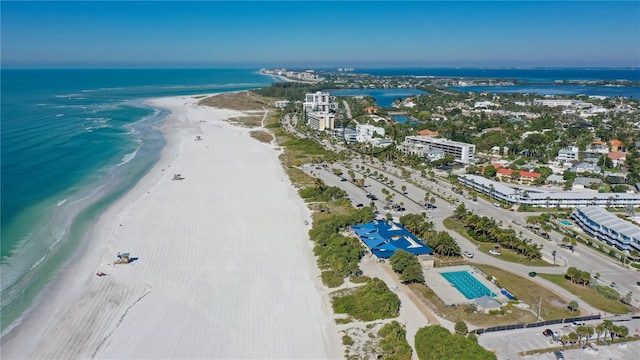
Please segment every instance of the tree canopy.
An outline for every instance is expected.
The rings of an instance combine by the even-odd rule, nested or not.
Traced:
[[[485,349],[472,339],[458,334],[451,334],[446,328],[435,325],[426,327],[420,328],[416,334],[415,339],[415,348],[417,355],[420,360],[440,360],[444,359],[451,360],[466,360],[470,359],[479,360],[496,360],[497,358],[495,354]]]

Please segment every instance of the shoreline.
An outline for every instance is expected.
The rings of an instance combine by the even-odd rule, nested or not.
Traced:
[[[92,240],[54,282],[46,297],[3,341],[3,358],[45,357],[54,358],[138,358],[142,357],[185,358],[191,357],[244,358],[340,358],[342,351],[326,289],[321,285],[305,221],[310,221],[310,212],[291,184],[272,146],[258,142],[249,136],[250,129],[230,125],[225,119],[243,114],[233,110],[218,109],[196,105],[200,95],[149,100],[155,106],[171,110],[161,127],[166,143],[160,159],[135,187],[109,208],[98,220],[90,236]],[[129,252],[139,260],[127,265],[112,265],[118,252]],[[174,173],[181,173],[185,180],[172,181]],[[108,274],[103,277],[95,276],[100,271]],[[203,141],[193,141],[198,135]]]

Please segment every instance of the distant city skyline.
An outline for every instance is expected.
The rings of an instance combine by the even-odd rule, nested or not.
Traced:
[[[1,2],[1,63],[4,68],[99,67],[456,67],[640,67],[640,1],[599,2],[516,1],[380,2],[361,1],[353,2],[295,1],[283,2]]]

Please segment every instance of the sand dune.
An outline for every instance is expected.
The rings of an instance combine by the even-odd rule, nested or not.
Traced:
[[[286,176],[271,145],[260,143],[249,136],[249,130],[226,124],[223,119],[239,115],[234,111],[195,106],[196,99],[182,97],[152,100],[152,104],[173,110],[163,127],[168,142],[160,161],[137,186],[103,215],[93,233],[91,242],[81,260],[70,266],[49,296],[47,303],[38,307],[3,345],[3,358],[291,358],[339,358],[342,352],[326,293],[319,281],[305,223],[310,214]],[[111,265],[117,253],[126,251],[139,260],[127,265]],[[175,173],[181,174],[185,180],[172,180]],[[108,273],[103,277],[94,276],[99,270]],[[193,140],[199,135],[203,141]]]

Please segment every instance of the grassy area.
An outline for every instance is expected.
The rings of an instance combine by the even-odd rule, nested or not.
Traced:
[[[443,225],[448,229],[456,232],[478,246],[478,250],[484,253],[488,254],[490,250],[494,249],[497,244],[495,243],[489,243],[479,242],[475,240],[469,235],[461,222],[452,217],[448,217],[443,221]],[[529,266],[558,266],[549,263],[541,259],[533,259],[531,260],[511,250],[502,248],[500,250],[501,254],[500,258],[501,260]]]
[[[432,309],[440,316],[453,322],[461,321],[465,321],[480,327],[488,327],[511,324],[535,322],[537,316],[529,311],[516,308],[513,308],[503,315],[490,315],[482,313],[470,313],[465,311],[466,306],[458,306],[448,307],[438,298],[432,290],[423,284],[418,284],[414,283],[409,285],[411,289],[428,307]]]
[[[266,143],[270,143],[274,138],[272,135],[265,131],[261,130],[252,130],[254,131],[250,131],[250,136],[256,139],[261,142]]]
[[[541,306],[540,316],[546,320],[559,319],[578,315],[574,312],[572,313],[568,308],[568,300],[565,300],[546,288],[526,278],[494,266],[477,264],[476,267],[488,275],[496,277],[501,285],[514,295],[521,301],[529,305],[531,310],[537,311],[537,307],[540,302]]]
[[[626,314],[630,312],[631,308],[617,300],[608,299],[600,295],[596,290],[591,288],[588,286],[584,286],[572,283],[565,278],[563,274],[539,274],[537,275],[562,287],[591,305],[605,312],[616,314]]]
[[[423,284],[410,284],[409,286],[416,295],[426,304],[444,318],[453,322],[466,321],[477,326],[487,327],[511,324],[537,322],[537,307],[542,298],[540,317],[545,320],[558,319],[575,316],[568,308],[568,302],[547,289],[528,279],[493,266],[487,265],[476,265],[476,267],[488,275],[496,277],[501,285],[517,297],[523,303],[529,305],[529,309],[522,309],[507,305],[505,313],[501,315],[490,315],[482,313],[474,313],[468,312],[466,306],[447,307],[436,295],[432,290]]]

